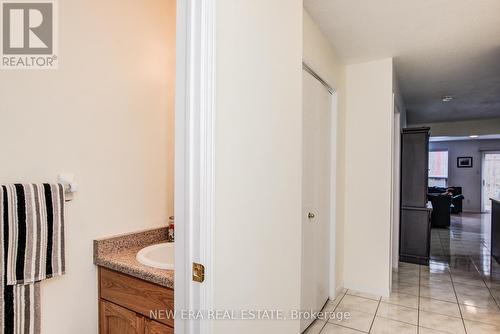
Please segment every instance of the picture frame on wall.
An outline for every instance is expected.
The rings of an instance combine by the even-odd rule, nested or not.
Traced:
[[[457,157],[457,168],[472,168],[473,166],[473,157]]]

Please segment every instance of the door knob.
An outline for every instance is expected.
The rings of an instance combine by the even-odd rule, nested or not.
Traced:
[[[314,219],[315,218],[315,214],[311,212],[308,213],[308,218],[310,219]]]

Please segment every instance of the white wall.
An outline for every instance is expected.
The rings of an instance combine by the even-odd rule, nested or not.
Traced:
[[[343,286],[344,235],[344,226],[343,222],[344,206],[343,186],[344,182],[345,137],[344,127],[345,115],[345,66],[338,57],[330,43],[321,32],[319,28],[308,13],[304,9],[303,36],[303,59],[332,86],[336,89],[338,106],[337,111],[337,128],[335,129],[337,145],[337,160],[336,171],[337,191],[335,201],[336,222],[335,253],[335,276],[334,283],[337,293]]]
[[[458,136],[481,135],[485,135],[500,134],[500,118],[495,118],[493,119],[474,120],[466,121],[449,122],[418,124],[410,124],[411,127],[420,127],[422,126],[431,127],[431,136]]]
[[[359,64],[348,65],[346,71],[346,129],[345,168],[346,172],[345,189],[345,226],[344,285],[348,288],[384,295],[389,295],[390,279],[391,217],[392,188],[391,190],[393,107],[393,63],[391,58]]]
[[[167,140],[171,128],[167,97],[170,51],[168,43],[169,15],[169,2],[158,0],[120,0],[96,1],[72,0],[59,2],[60,37],[59,69],[52,71],[3,71],[0,75],[0,150],[1,154],[0,183],[13,182],[36,182],[55,181],[58,173],[64,171],[74,172],[81,187],[73,202],[68,203],[66,224],[67,240],[67,272],[65,276],[42,283],[42,332],[53,334],[84,334],[97,333],[97,287],[96,270],[92,262],[92,239],[164,224],[169,214],[167,202]]]
[[[298,308],[300,303],[302,137],[301,67],[302,53],[302,0],[258,0],[248,1],[218,0],[216,6],[216,160],[216,164],[215,289],[214,303],[216,308],[237,310],[246,308],[291,310]],[[299,333],[299,321],[218,321],[215,325],[215,334],[233,333]]]
[[[482,150],[496,150],[500,151],[500,140],[469,140],[465,141],[430,142],[430,150],[448,150],[449,165],[448,172],[448,186],[461,186],[464,195],[463,206],[464,212],[481,212],[481,168]],[[473,157],[473,168],[457,168],[457,157],[468,156]]]

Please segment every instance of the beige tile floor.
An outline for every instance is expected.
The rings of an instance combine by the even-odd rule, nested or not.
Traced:
[[[337,312],[349,312],[351,316],[349,320],[318,320],[307,330],[305,334],[357,334],[361,333],[392,334],[500,334],[500,265],[490,258],[489,246],[489,215],[462,214],[461,216],[453,216],[451,229],[432,229],[431,260],[429,266],[422,266],[400,262],[398,270],[393,273],[393,290],[390,296],[385,298],[350,290],[346,290],[334,300],[327,303],[325,310]]]

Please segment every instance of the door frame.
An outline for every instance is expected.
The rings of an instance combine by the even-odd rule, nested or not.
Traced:
[[[177,312],[192,310],[214,310],[214,238],[215,216],[215,179],[214,174],[215,150],[215,0],[177,0],[176,60],[175,157],[175,206],[176,228],[175,263],[181,265],[176,265],[175,272],[174,307]],[[203,321],[182,317],[177,313],[174,326],[176,334],[213,334],[213,321],[207,319]],[[192,280],[192,265],[195,261],[205,266],[205,282],[197,283]]]
[[[392,194],[391,209],[392,213],[391,228],[391,266],[390,277],[391,279],[390,284],[392,289],[392,271],[398,269],[399,265],[399,245],[400,223],[400,203],[401,161],[401,108],[395,98],[395,94],[393,94],[393,122],[392,145]]]
[[[337,150],[338,122],[338,93],[333,85],[334,90],[331,94],[331,98],[330,137],[331,137],[330,142],[330,256],[329,269],[330,277],[329,282],[330,286],[329,291],[330,299],[334,300],[341,291],[341,288],[337,289],[336,266],[336,257],[337,253],[336,249],[337,245],[336,239],[337,235],[337,220],[336,216],[337,212],[337,165],[338,161]]]
[[[485,156],[488,152],[482,151],[484,152],[480,152],[481,154],[481,162],[480,160],[481,166],[480,168],[481,172],[480,182],[481,202],[481,209],[480,207],[481,213],[485,213],[486,212],[485,203],[486,205],[486,200],[484,194],[484,169],[485,163],[484,165]]]

